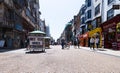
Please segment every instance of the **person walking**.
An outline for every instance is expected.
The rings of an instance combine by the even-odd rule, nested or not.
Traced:
[[[94,37],[91,37],[90,40],[90,49],[94,48],[92,49],[95,50],[94,47],[95,40]]]
[[[64,49],[65,41],[66,40],[62,39],[61,42],[62,49]]]
[[[96,47],[98,50],[99,44],[99,38],[97,36],[95,40]]]
[[[76,50],[77,44],[77,39],[74,39],[74,47]]]
[[[77,43],[79,49],[80,42],[80,39],[78,38]]]

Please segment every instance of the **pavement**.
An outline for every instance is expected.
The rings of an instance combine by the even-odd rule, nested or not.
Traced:
[[[115,50],[104,48],[100,48],[96,49],[95,47],[95,50],[91,50],[89,47],[79,47],[85,50],[92,51],[100,53],[109,55],[113,56],[120,57],[120,50]]]
[[[95,50],[91,50],[90,47],[81,47],[80,45],[80,49],[81,49],[93,52],[97,52],[103,54],[109,55],[113,56],[120,57],[120,50],[115,50],[104,48],[100,48],[96,49],[95,47]],[[25,48],[18,49],[4,49],[0,48],[0,53],[9,52],[15,53],[17,51],[15,50],[20,50],[20,51],[21,53],[22,51],[21,52],[22,49],[24,51],[25,51]],[[74,46],[71,46],[71,48],[74,48]]]

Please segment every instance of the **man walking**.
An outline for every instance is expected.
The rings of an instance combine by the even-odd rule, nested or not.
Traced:
[[[66,40],[62,39],[61,42],[62,49],[64,49],[65,41]]]
[[[95,40],[96,47],[98,50],[99,42],[99,38],[97,36]]]
[[[80,39],[78,37],[77,41],[78,49],[80,44]]]

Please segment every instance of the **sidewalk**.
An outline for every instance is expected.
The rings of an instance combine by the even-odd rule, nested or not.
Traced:
[[[95,52],[101,53],[113,56],[120,57],[120,50],[114,50],[103,48],[99,48],[99,50],[95,50]],[[93,51],[88,47],[81,47],[81,48],[89,51]]]

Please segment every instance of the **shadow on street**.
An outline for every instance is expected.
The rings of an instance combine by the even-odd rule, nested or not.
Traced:
[[[19,50],[17,49],[6,48],[0,48],[0,53],[8,52],[10,51]],[[19,49],[21,49],[20,47]],[[22,49],[23,49],[23,48],[22,47]]]
[[[26,54],[35,54],[46,53],[45,51],[33,51],[29,52],[26,52]]]

